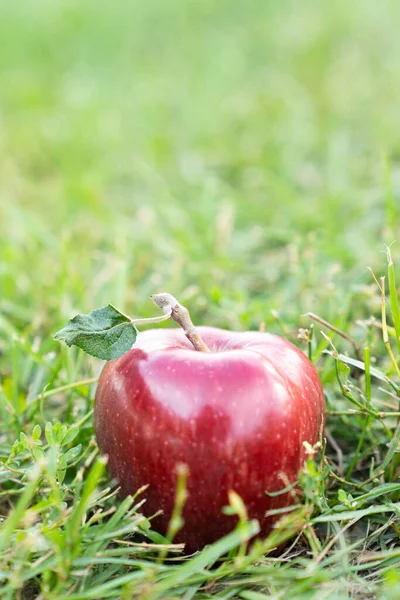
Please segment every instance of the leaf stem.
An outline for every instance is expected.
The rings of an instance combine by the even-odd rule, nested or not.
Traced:
[[[175,297],[168,293],[159,293],[151,296],[151,298],[156,305],[166,313],[166,318],[171,318],[182,327],[187,338],[192,344],[196,351],[207,352],[211,352],[200,336],[192,322],[188,310],[180,304]]]
[[[141,326],[142,325],[154,324],[159,323],[168,319],[171,318],[171,312],[169,312],[164,315],[159,317],[144,318],[138,319],[131,319],[131,324],[136,327],[137,325]]]

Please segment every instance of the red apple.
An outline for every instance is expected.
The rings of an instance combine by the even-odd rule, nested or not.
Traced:
[[[153,521],[153,527],[165,534],[173,508],[176,488],[176,465],[184,462],[189,466],[188,498],[183,511],[184,525],[175,541],[186,542],[186,550],[194,550],[214,541],[234,529],[235,519],[220,512],[228,503],[228,490],[235,490],[246,504],[249,516],[259,520],[262,534],[267,534],[274,522],[273,518],[265,516],[266,511],[293,504],[290,492],[272,497],[265,494],[283,489],[287,484],[295,481],[305,459],[304,441],[314,444],[319,440],[324,423],[325,409],[322,387],[314,366],[302,352],[283,338],[264,332],[232,332],[209,327],[199,327],[198,331],[211,352],[196,352],[181,329],[152,330],[140,333],[134,348],[121,357],[106,364],[100,378],[95,399],[95,429],[100,450],[109,456],[109,473],[119,481],[123,495],[134,494],[142,485],[149,484],[146,494],[145,513],[149,516],[161,509],[164,513]]]

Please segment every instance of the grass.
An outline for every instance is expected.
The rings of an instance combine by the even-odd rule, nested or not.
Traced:
[[[399,176],[398,108],[399,104],[400,44],[397,28],[400,6],[391,0],[320,3],[313,1],[160,2],[30,0],[2,5],[0,64],[0,503],[0,583],[2,600],[19,599],[182,598],[302,599],[398,598],[400,594],[399,511],[399,307],[395,281],[398,244],[391,246],[394,263],[380,252],[398,236]],[[257,329],[262,321],[268,330],[284,335],[310,353],[323,382],[328,408],[326,444],[299,476],[305,497],[272,534],[244,553],[243,537],[256,531],[257,523],[242,521],[241,528],[194,556],[182,559],[181,548],[166,544],[140,512],[145,492],[120,503],[93,440],[92,407],[100,362],[56,344],[51,337],[71,316],[111,302],[136,318],[155,314],[148,295],[166,288],[190,307],[194,321],[235,329]],[[348,337],[344,336],[304,313],[314,313]],[[280,553],[273,550],[282,540],[288,540]]]

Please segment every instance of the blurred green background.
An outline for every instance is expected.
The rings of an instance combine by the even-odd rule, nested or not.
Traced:
[[[225,588],[213,587],[213,573],[195,567],[205,586],[201,596],[233,597],[235,581],[253,599],[253,582],[261,581],[275,597],[327,598],[331,598],[366,597],[391,565],[398,570],[397,529],[386,513],[377,514],[375,503],[394,501],[398,493],[397,417],[383,423],[377,412],[348,411],[356,406],[399,410],[382,385],[388,375],[397,391],[398,364],[389,360],[380,329],[380,293],[367,267],[379,276],[388,270],[384,246],[399,236],[400,178],[400,0],[166,0],[0,0],[0,466],[0,518],[12,514],[3,528],[11,542],[9,551],[3,548],[0,585],[7,580],[7,596],[59,598],[98,598],[104,581],[113,597],[132,596],[123,590],[126,575],[133,583],[169,582],[173,594],[181,579],[179,562],[144,564],[141,550],[132,572],[126,574],[125,548],[115,549],[115,536],[122,536],[118,519],[76,527],[90,499],[83,486],[94,484],[87,467],[96,455],[92,416],[95,381],[101,362],[53,341],[53,334],[78,312],[87,312],[111,302],[135,318],[160,314],[148,296],[168,290],[190,309],[194,322],[236,329],[257,329],[261,323],[310,351],[323,383],[328,408],[326,460],[332,467],[325,493],[320,475],[313,475],[311,501],[320,512],[358,507],[368,521],[337,540],[336,528],[321,530],[321,544],[309,528],[294,549],[295,563],[275,559],[241,571],[235,557]],[[313,344],[298,339],[298,328],[309,328],[312,319],[301,315],[312,311],[353,337],[374,365],[385,373],[368,388],[369,379],[322,354],[329,345],[316,324]],[[50,472],[36,490],[25,476],[34,464],[42,464],[38,446],[43,441]],[[114,504],[108,477],[100,481],[103,516],[112,514]],[[357,357],[353,342],[327,331],[339,351]],[[374,473],[385,474],[387,484],[376,495]],[[62,437],[79,425],[79,445],[67,450],[74,438]],[[386,579],[396,598],[397,570]],[[102,541],[106,563],[95,567]],[[391,247],[394,259],[400,261],[399,241]],[[197,589],[189,587],[181,593],[190,598]],[[358,505],[351,495],[366,492]],[[392,281],[392,312],[397,305]],[[24,512],[23,531],[17,521]],[[393,324],[388,302],[388,324]]]
[[[396,238],[399,174],[400,38],[398,31],[400,3],[387,0],[321,1],[226,0],[178,1],[28,0],[2,3],[0,26],[0,270],[0,328],[9,335],[15,330],[47,336],[77,311],[85,312],[110,302],[138,317],[155,312],[147,296],[166,289],[190,305],[198,321],[239,328],[257,327],[263,319],[271,329],[278,326],[270,311],[275,308],[283,318],[296,325],[302,312],[311,310],[337,322],[354,304],[357,293],[369,298],[367,267],[385,262],[380,250]]]

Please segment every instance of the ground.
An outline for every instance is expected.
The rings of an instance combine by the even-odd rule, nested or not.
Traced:
[[[0,23],[0,418],[0,581],[2,599],[204,598],[389,599],[400,598],[399,502],[398,421],[400,320],[393,268],[384,249],[398,238],[400,61],[399,3],[388,0],[321,3],[316,1],[214,0],[127,1],[27,0],[3,5]],[[190,307],[194,322],[241,330],[264,328],[287,337],[310,354],[323,382],[328,408],[325,449],[311,460],[300,478],[304,491],[303,507],[291,514],[274,535],[244,555],[238,532],[185,561],[173,547],[167,557],[151,544],[159,539],[150,529],[134,537],[140,518],[139,500],[119,504],[94,443],[92,407],[101,362],[54,342],[53,335],[72,315],[112,303],[137,318],[155,314],[149,295],[167,289]],[[382,319],[381,275],[385,279],[387,327]],[[282,553],[270,550],[284,537],[290,538]],[[395,265],[400,253],[398,242],[390,246]]]

